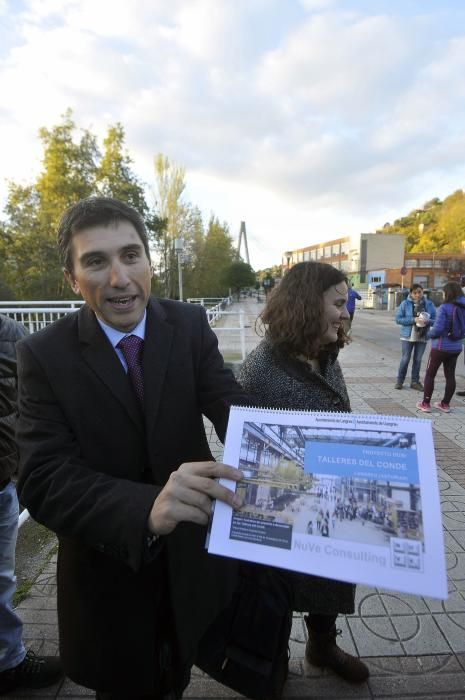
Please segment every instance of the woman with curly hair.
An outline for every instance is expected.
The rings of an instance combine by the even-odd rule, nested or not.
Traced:
[[[293,266],[270,294],[260,319],[265,329],[265,337],[245,361],[239,374],[239,381],[248,392],[259,399],[260,405],[281,409],[327,411],[350,411],[350,402],[337,355],[348,339],[343,330],[343,322],[350,317],[346,307],[348,296],[348,283],[344,273],[328,264],[317,262],[304,262]],[[345,652],[336,645],[336,619],[339,613],[350,614],[354,612],[355,586],[348,583],[287,571],[282,573],[292,582],[296,610],[307,613],[305,620],[309,636],[305,655],[308,662],[320,667],[326,666],[348,681],[359,682],[365,681],[369,674],[368,668],[361,660]]]

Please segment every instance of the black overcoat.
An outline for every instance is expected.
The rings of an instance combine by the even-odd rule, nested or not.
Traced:
[[[18,345],[19,400],[20,416],[17,434],[21,457],[19,496],[34,518],[58,533],[58,610],[61,654],[66,673],[77,683],[93,688],[148,693],[157,687],[157,642],[160,632],[160,615],[164,612],[170,621],[169,632],[176,641],[176,657],[184,664],[191,664],[199,637],[229,599],[235,584],[236,562],[205,553],[205,527],[183,523],[163,539],[154,558],[144,549],[146,522],[155,497],[172,472],[183,462],[212,459],[203,425],[202,413],[212,420],[220,437],[224,435],[230,404],[242,402],[243,393],[224,365],[202,307],[165,300],[150,300],[148,305],[143,359],[145,411],[141,411],[121,363],[89,307],[85,306],[26,339]]]

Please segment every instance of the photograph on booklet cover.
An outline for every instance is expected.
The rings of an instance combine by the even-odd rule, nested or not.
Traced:
[[[221,503],[215,509],[208,547],[210,552],[337,579],[441,598],[448,597],[438,486],[430,421],[392,416],[283,411],[234,407],[231,412],[223,460],[241,469],[245,477],[236,487],[245,505],[236,513]]]

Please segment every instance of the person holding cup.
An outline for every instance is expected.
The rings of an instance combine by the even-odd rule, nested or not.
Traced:
[[[397,324],[401,326],[400,334],[401,346],[401,360],[399,366],[395,388],[402,389],[407,373],[409,363],[413,352],[413,356],[410,388],[420,391],[424,390],[420,380],[420,372],[421,362],[426,348],[428,328],[432,325],[436,316],[436,310],[434,304],[424,296],[422,284],[415,283],[410,288],[409,296],[398,307],[395,318]]]

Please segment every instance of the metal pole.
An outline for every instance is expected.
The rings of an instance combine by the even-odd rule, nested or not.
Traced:
[[[239,325],[240,331],[241,351],[242,361],[246,360],[246,353],[245,332],[245,328],[244,317],[245,315],[243,310],[239,310]]]
[[[180,301],[183,301],[183,285],[182,276],[181,251],[178,251],[177,258],[178,256],[178,273],[179,293],[179,297]]]
[[[183,252],[184,246],[184,242],[182,238],[178,238],[174,240],[174,249],[177,254],[178,264],[178,274],[179,296],[179,300],[183,302],[182,274],[182,268],[181,257]]]

